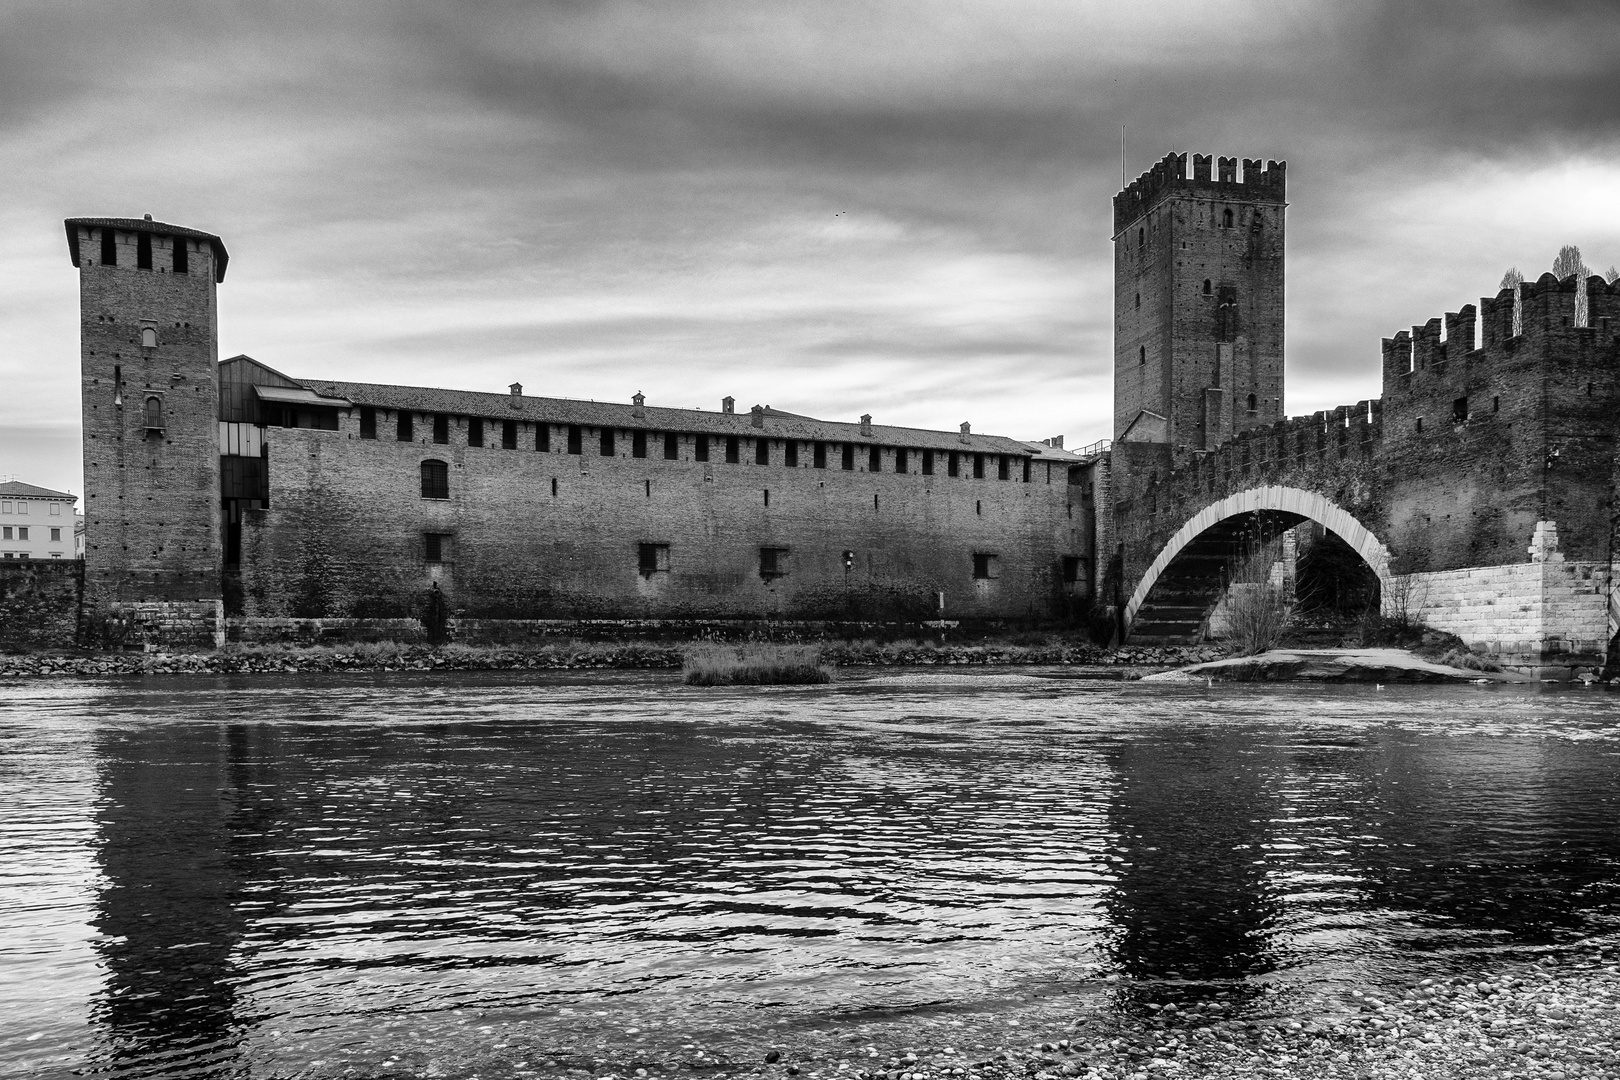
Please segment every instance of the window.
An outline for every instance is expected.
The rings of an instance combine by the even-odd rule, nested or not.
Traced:
[[[448,485],[448,466],[445,461],[430,459],[422,462],[420,468],[422,498],[443,500],[449,498]]]
[[[933,475],[934,471],[934,451],[930,449],[924,449],[921,453],[921,471],[923,475]]]
[[[29,534],[29,527],[25,526],[20,526],[18,529],[18,540],[22,541],[26,541],[30,539]]]
[[[812,467],[816,469],[825,469],[827,466],[826,444],[818,441],[813,444],[812,451]]]
[[[567,432],[567,453],[571,455],[582,455],[582,428],[578,425],[569,425]]]
[[[694,461],[706,462],[710,460],[709,453],[709,440],[707,435],[698,435],[694,437]]]
[[[443,533],[429,532],[424,534],[424,558],[426,563],[441,563],[447,561],[447,552],[450,535]]]
[[[790,468],[794,468],[798,467],[798,449],[799,443],[795,440],[787,440],[784,445],[784,465]]]
[[[979,580],[989,580],[999,577],[998,555],[991,553],[974,553],[972,557],[973,563],[973,578]]]
[[[647,457],[647,432],[643,430],[635,430],[632,434],[632,457],[643,459]]]
[[[361,407],[359,411],[359,437],[364,440],[373,440],[377,439],[376,410],[370,407]]]
[[[1453,400],[1452,416],[1453,422],[1459,424],[1464,423],[1469,419],[1468,408],[1468,399],[1465,397],[1461,397]]]
[[[787,572],[787,562],[789,550],[785,548],[761,547],[759,555],[759,571],[761,578],[769,580],[785,576]]]
[[[467,446],[472,447],[480,447],[484,446],[483,427],[482,418],[470,417],[467,420]]]
[[[14,539],[14,527],[6,526],[4,527],[0,527],[0,539],[6,540],[10,540]]]
[[[604,427],[600,429],[599,446],[600,456],[607,457],[616,456],[615,431],[612,427]]]
[[[854,448],[853,444],[842,444],[841,457],[841,467],[843,471],[854,471],[855,466],[854,461]]]
[[[111,228],[104,228],[101,232],[101,242],[100,261],[102,265],[117,266],[117,255],[115,233]]]
[[[679,438],[677,434],[673,433],[666,433],[664,440],[663,456],[665,460],[677,460],[679,456]]]
[[[725,460],[729,463],[738,463],[740,459],[740,439],[735,436],[727,436],[725,442]]]
[[[1029,458],[1022,459],[1022,482],[1027,483],[1031,483],[1031,470],[1032,464]],[[1050,477],[1048,473],[1048,484],[1050,481]]]
[[[550,452],[550,425],[545,423],[536,423],[535,428],[535,437],[534,448],[536,452]]]
[[[976,452],[973,456],[973,475],[974,479],[983,479],[985,474],[984,467],[984,460],[985,454]]]
[[[1061,564],[1062,574],[1062,580],[1066,583],[1074,583],[1080,580],[1081,559],[1076,556],[1063,556]]]
[[[175,274],[185,274],[189,272],[188,259],[188,243],[183,237],[173,237],[172,269]]]
[[[435,413],[432,419],[432,440],[435,444],[448,445],[449,441],[449,415],[441,413]]]
[[[1008,480],[1010,476],[1010,460],[1008,455],[997,455],[997,471],[998,479],[1004,481]]]
[[[137,268],[148,270],[153,269],[152,260],[151,234],[143,232],[137,234]]]
[[[1229,208],[1222,211],[1222,228],[1232,228],[1234,221],[1233,211]]]
[[[141,344],[143,348],[157,348],[157,333],[154,327],[144,327],[141,332]]]
[[[144,426],[149,431],[163,431],[163,412],[161,399],[155,396],[146,398],[144,415],[145,419]]]
[[[396,434],[397,441],[409,442],[413,440],[413,414],[401,410],[397,415]]]
[[[1415,427],[1416,433],[1421,434],[1423,430],[1423,419],[1421,416],[1416,418]]]
[[[947,459],[947,475],[954,478],[960,476],[960,461],[958,451],[949,451]]]
[[[761,438],[755,440],[755,453],[754,457],[756,465],[768,465],[770,462],[770,453],[769,440]]]
[[[1139,365],[1145,365],[1146,358],[1145,353],[1145,346],[1141,346],[1139,349]]]
[[[1202,288],[1203,295],[1207,296],[1212,295],[1212,283],[1211,279],[1205,279]]]
[[[1492,413],[1494,414],[1499,412],[1499,396],[1493,396],[1492,401]]]
[[[1247,411],[1252,414],[1258,411],[1257,405],[1258,405],[1256,395],[1251,393],[1247,397]]]
[[[874,446],[869,448],[869,456],[868,471],[875,473],[881,471],[882,459],[882,451],[880,447]]]
[[[50,503],[50,508],[49,512],[51,516],[61,516],[61,504],[56,502]]]
[[[909,464],[908,457],[908,451],[904,448],[896,448],[894,459],[894,471],[897,473],[907,473]]]
[[[61,542],[61,529],[58,527],[54,527],[50,529],[50,540],[53,542]]]
[[[1139,309],[1141,305],[1141,297],[1139,292],[1137,292],[1134,297],[1134,307]]]
[[[503,449],[514,451],[517,447],[518,431],[517,422],[513,420],[505,420],[502,424],[502,437],[501,444]]]
[[[644,577],[649,578],[656,573],[666,573],[670,570],[669,555],[669,545],[657,543],[640,543],[638,547],[638,571]]]
[[[1145,228],[1139,228],[1138,242],[1139,249],[1145,245]]]

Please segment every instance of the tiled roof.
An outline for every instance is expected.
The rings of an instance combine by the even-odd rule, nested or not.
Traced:
[[[873,424],[868,435],[862,435],[860,424],[821,420],[764,407],[763,428],[754,427],[749,409],[731,413],[645,406],[638,418],[632,404],[327,380],[298,380],[321,394],[348,399],[358,405],[428,413],[434,412],[589,426],[751,437],[755,436],[1020,455],[1070,463],[1080,460],[1074,455],[1042,444],[996,436]]]
[[[0,483],[0,496],[19,498],[60,499],[74,501],[77,497],[70,494],[15,481]]]
[[[72,264],[79,267],[77,227],[96,228],[108,227],[119,230],[171,236],[180,236],[208,242],[213,250],[216,282],[223,282],[229,257],[222,240],[219,236],[198,230],[144,218],[138,219],[95,217],[66,218],[64,222]]]

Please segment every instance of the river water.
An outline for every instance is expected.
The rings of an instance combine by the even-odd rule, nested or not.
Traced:
[[[623,1040],[721,1043],[766,1029],[1052,1017],[1100,992],[1120,1011],[1191,999],[1260,1013],[1327,986],[1387,984],[1620,940],[1620,698],[1604,690],[1467,687],[1181,687],[1078,681],[1055,672],[856,673],[827,688],[691,689],[664,673],[190,677],[0,685],[0,1074],[139,1076],[526,1075],[587,1029]]]

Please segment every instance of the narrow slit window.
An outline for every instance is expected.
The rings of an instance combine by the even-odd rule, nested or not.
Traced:
[[[425,499],[445,500],[449,498],[448,483],[448,464],[441,460],[429,459],[423,461],[420,466],[421,496]]]
[[[1258,411],[1257,395],[1251,393],[1247,397],[1247,411],[1252,414]]]
[[[1145,365],[1146,359],[1146,353],[1145,346],[1139,346],[1139,365]]]
[[[1203,295],[1208,296],[1212,295],[1212,279],[1205,279],[1203,282],[1202,291]]]
[[[467,446],[472,447],[480,447],[484,446],[483,423],[481,418],[469,417],[467,421]]]
[[[1027,458],[1022,459],[1022,482],[1027,484],[1031,482],[1031,460]],[[1048,475],[1048,482],[1051,480]]]
[[[679,436],[674,432],[664,434],[664,443],[663,456],[665,460],[677,460],[679,456]]]
[[[517,450],[518,434],[517,422],[513,420],[503,420],[502,425],[502,431],[501,444],[503,449],[510,450]]]
[[[632,434],[632,458],[643,459],[647,457],[647,432],[643,430],[635,430]]]
[[[396,418],[396,440],[402,442],[409,442],[414,440],[413,423],[413,414],[407,411],[400,411]]]
[[[142,232],[137,234],[137,268],[148,270],[153,268],[151,237],[149,233]]]
[[[188,241],[182,237],[174,237],[172,252],[172,272],[178,274],[189,274],[189,254]]]
[[[600,431],[600,456],[607,457],[612,457],[616,455],[615,434],[615,429],[608,427],[603,427]]]
[[[433,414],[432,425],[432,440],[435,444],[448,445],[449,441],[449,415],[441,413]]]
[[[1234,223],[1234,217],[1232,209],[1225,209],[1222,213],[1222,228],[1232,228]]]

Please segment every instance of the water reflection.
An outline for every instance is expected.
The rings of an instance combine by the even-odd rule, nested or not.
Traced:
[[[330,1055],[394,1054],[404,1038],[453,1043],[456,1007],[505,1011],[538,1041],[571,1039],[585,1009],[648,1025],[701,1008],[705,1023],[747,1030],[762,1014],[820,1020],[936,1011],[993,1011],[1032,993],[1080,993],[1113,971],[1125,1009],[1208,996],[1239,1006],[1277,984],[1426,971],[1508,943],[1536,945],[1612,932],[1620,915],[1620,754],[1612,715],[1547,699],[1499,699],[1487,717],[1440,715],[1433,693],[1181,694],[1015,680],[913,685],[902,680],[779,694],[683,692],[653,678],[534,686],[475,676],[404,683],[256,681],[164,691],[60,689],[54,704],[0,704],[0,736],[22,739],[49,723],[86,731],[95,759],[95,945],[105,977],[93,1020],[104,1035],[96,1061],[115,1071],[293,1074]],[[0,791],[22,821],[31,795],[15,783]],[[0,942],[15,938],[14,916],[0,909]]]

